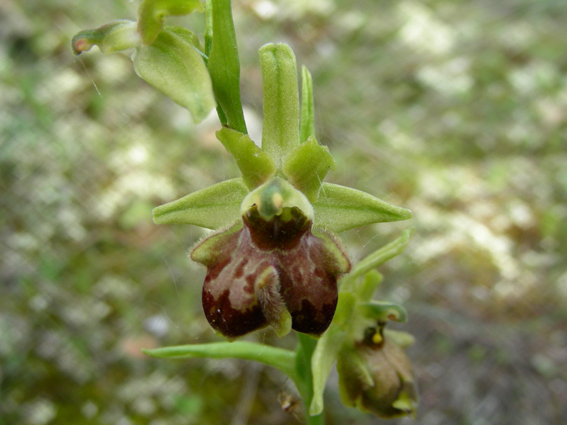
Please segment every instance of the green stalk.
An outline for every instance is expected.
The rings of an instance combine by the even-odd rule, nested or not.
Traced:
[[[207,23],[205,43],[205,51],[210,48],[209,57],[207,65],[213,85],[213,90],[220,109],[219,116],[222,122],[225,116],[228,126],[242,133],[248,134],[244,118],[240,93],[240,66],[230,0],[208,0],[212,3],[206,8],[207,16]],[[212,15],[212,37],[211,34],[211,13]]]

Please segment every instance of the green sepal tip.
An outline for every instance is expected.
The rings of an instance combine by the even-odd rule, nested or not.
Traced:
[[[354,228],[374,223],[389,222],[411,219],[412,215],[411,211],[400,207],[394,206],[367,193],[354,189],[330,183],[322,183],[317,202],[313,204],[315,215],[315,225],[327,228],[338,233]]]

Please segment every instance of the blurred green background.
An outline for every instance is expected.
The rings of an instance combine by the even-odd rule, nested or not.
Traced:
[[[361,189],[414,212],[411,222],[375,225],[341,234],[354,261],[388,242],[410,225],[418,228],[406,252],[380,269],[386,277],[378,296],[405,304],[411,320],[398,328],[413,332],[417,342],[409,351],[420,386],[421,404],[416,420],[393,420],[391,424],[548,424],[567,424],[567,3],[559,0],[423,0],[232,0],[242,62],[243,100],[252,137],[259,141],[262,97],[257,49],[266,42],[287,42],[313,74],[320,142],[329,146],[339,165],[327,180]],[[154,226],[150,209],[221,180],[238,176],[237,168],[213,135],[220,125],[214,116],[195,127],[188,113],[135,76],[128,54],[103,55],[96,50],[73,58],[69,39],[80,29],[93,28],[119,18],[135,19],[138,1],[4,0],[0,5],[0,424],[152,424],[299,424],[277,401],[293,390],[283,375],[269,368],[241,361],[157,360],[142,356],[139,348],[217,341],[201,312],[200,293],[204,271],[188,260],[188,248],[206,232],[193,226]],[[381,420],[341,406],[334,375],[326,393],[328,424],[384,424]],[[278,340],[270,330],[246,338],[293,348],[294,335]],[[202,16],[170,20],[203,32]]]

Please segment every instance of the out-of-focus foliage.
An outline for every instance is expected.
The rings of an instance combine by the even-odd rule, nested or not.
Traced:
[[[313,75],[319,140],[329,146],[339,166],[328,175],[331,181],[364,190],[392,203],[412,209],[417,230],[405,254],[383,267],[382,297],[406,305],[410,321],[403,327],[417,337],[409,353],[416,370],[422,398],[417,424],[564,424],[567,420],[567,266],[567,5],[559,1],[507,0],[501,1],[233,0],[242,63],[243,93],[252,140],[260,140],[261,82],[257,49],[266,42],[288,42]],[[154,226],[151,221],[150,208],[239,173],[213,134],[220,126],[213,118],[194,128],[187,112],[133,75],[128,56],[89,54],[74,59],[69,46],[72,34],[119,18],[136,19],[136,4],[121,0],[63,2],[58,0],[7,0],[0,4],[0,424],[191,424],[298,423],[294,417],[281,411],[277,398],[287,382],[278,372],[240,361],[166,361],[143,357],[138,348],[216,340],[201,313],[200,294],[204,271],[187,260],[186,251],[204,232],[192,226]],[[354,260],[391,240],[407,223],[378,225],[343,234]],[[382,421],[341,406],[335,382],[327,391],[327,411],[330,424],[374,424]],[[293,335],[278,342],[271,331],[249,337],[292,347]],[[204,28],[198,17],[189,17],[192,29]]]

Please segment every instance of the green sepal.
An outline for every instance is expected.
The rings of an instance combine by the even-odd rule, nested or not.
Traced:
[[[313,136],[309,136],[306,142],[300,145],[286,158],[283,167],[283,173],[294,186],[306,195],[306,196],[313,204],[317,199],[322,182],[330,169],[336,166],[335,162],[327,147],[319,144]]]
[[[314,102],[312,82],[312,78],[310,73],[306,67],[302,65],[302,94],[301,111],[300,134],[300,143],[304,142],[311,136],[315,137],[315,125]]]
[[[72,40],[72,48],[75,55],[78,55],[83,52],[89,50],[96,44],[103,53],[110,53],[134,48],[140,45],[140,39],[136,30],[136,22],[128,20],[117,20],[95,29],[81,31],[74,36]]]
[[[344,231],[354,228],[374,223],[388,222],[404,220],[411,218],[413,214],[409,210],[399,207],[394,206],[367,193],[354,189],[330,183],[323,183],[317,201],[313,206],[315,213],[315,225],[327,228],[338,233]]]
[[[295,368],[296,353],[289,350],[261,344],[243,341],[238,341],[234,342],[223,342],[203,344],[194,344],[178,346],[165,347],[154,349],[142,349],[142,352],[152,357],[161,358],[183,359],[188,358],[214,358],[218,359],[229,358],[235,358],[260,362],[269,366],[275,367],[291,378],[295,382],[299,382]]]
[[[401,306],[397,304],[372,300],[374,301],[372,301],[360,304],[361,313],[364,317],[373,319],[375,321],[383,322],[387,319],[399,322],[407,322],[407,314],[405,309]]]
[[[149,45],[153,43],[162,29],[164,19],[169,16],[178,16],[187,15],[196,12],[204,12],[204,4],[199,0],[143,0],[138,9],[138,25],[137,29],[144,45]]]
[[[281,167],[286,156],[299,146],[299,101],[297,71],[295,55],[289,46],[283,43],[275,44],[271,43],[263,46],[259,49],[263,83],[263,112],[262,149],[269,153],[275,160],[277,167]]]
[[[178,27],[173,30],[164,29],[160,32],[153,44],[137,48],[132,58],[136,73],[147,82],[161,91],[173,100],[190,111],[196,124],[201,122],[215,106],[215,101],[210,77],[202,56],[194,46],[192,40],[192,35],[191,31],[181,32]]]
[[[226,149],[233,157],[242,174],[242,179],[245,185],[251,190],[261,185],[274,176],[276,169],[274,161],[267,153],[263,151],[252,141],[248,135],[226,127],[216,133],[218,139],[224,145]]]
[[[209,57],[207,64],[210,74],[216,99],[227,121],[228,126],[242,133],[248,133],[244,119],[240,93],[240,66],[230,0],[214,0],[208,12],[207,24],[209,28],[206,32],[207,37],[205,41],[207,53],[209,43],[211,43]],[[212,12],[212,44],[210,40],[210,16]]]
[[[383,275],[376,270],[373,269],[364,275],[364,278],[360,280],[354,292],[357,294],[358,299],[364,301],[372,299],[373,296],[376,290],[383,279]]]
[[[240,206],[248,191],[241,178],[237,178],[218,183],[161,206],[154,208],[153,213],[153,219],[156,224],[191,224],[211,229],[218,229],[241,218]]]
[[[390,243],[379,249],[367,256],[359,262],[356,265],[348,276],[349,279],[354,279],[359,276],[363,275],[385,263],[387,261],[403,252],[409,242],[409,240],[414,231],[414,227],[403,231],[399,237]]]
[[[181,26],[167,25],[165,29],[174,33],[184,39],[191,44],[197,49],[199,54],[206,60],[206,55],[204,55],[204,47],[196,34],[186,28]]]
[[[398,346],[403,349],[407,349],[415,343],[415,337],[407,332],[402,331],[398,331],[386,328],[384,330],[384,337],[391,340],[393,342]]]
[[[326,383],[332,368],[337,359],[339,353],[348,335],[348,330],[356,304],[356,300],[353,292],[340,292],[336,310],[331,324],[327,331],[322,335],[318,342],[312,358],[313,390],[313,396],[309,411],[310,415],[313,416],[320,414],[324,409],[323,396]]]

